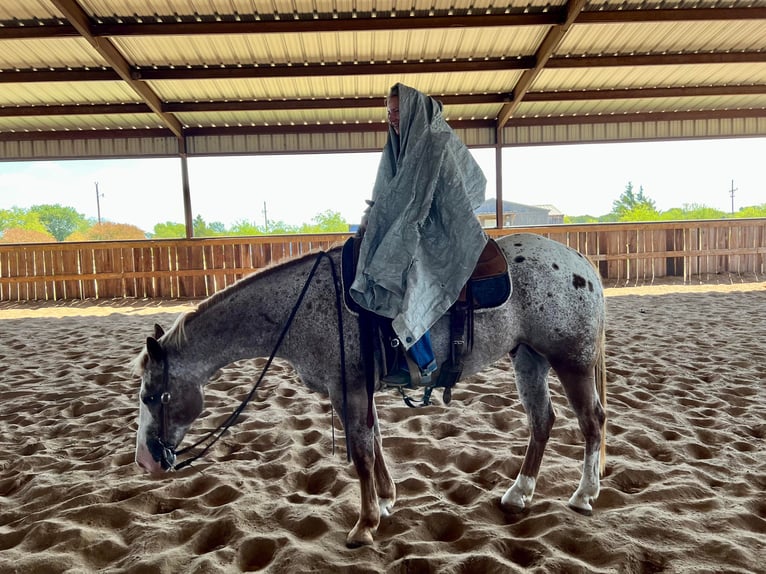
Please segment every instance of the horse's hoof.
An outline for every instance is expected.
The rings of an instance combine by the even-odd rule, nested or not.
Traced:
[[[527,509],[524,505],[521,506],[512,504],[504,503],[501,501],[499,505],[502,511],[506,512],[505,513],[518,515],[519,514],[523,514]]]
[[[365,531],[352,531],[348,536],[346,542],[346,546],[351,549],[358,548],[365,546],[369,546],[373,544],[374,540],[371,532],[369,530]]]
[[[593,513],[592,508],[584,508],[575,506],[571,504],[568,504],[569,508],[574,511],[584,516],[592,516]]]

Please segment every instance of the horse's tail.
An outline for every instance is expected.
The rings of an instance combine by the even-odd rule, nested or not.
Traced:
[[[607,404],[606,387],[607,383],[606,360],[606,339],[605,326],[602,325],[599,340],[597,358],[595,368],[595,382],[599,398],[604,414],[604,420],[601,427],[600,459],[599,470],[600,476],[603,476],[606,468],[606,412]]]

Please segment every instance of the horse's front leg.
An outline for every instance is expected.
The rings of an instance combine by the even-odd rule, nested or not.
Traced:
[[[360,487],[361,503],[358,521],[348,535],[346,542],[347,547],[352,548],[373,544],[374,540],[373,536],[377,529],[380,519],[380,510],[375,482],[376,476],[376,453],[379,449],[375,438],[373,429],[367,426],[367,405],[366,400],[356,402],[361,404],[353,405],[354,401],[349,400],[348,426],[345,430],[347,445],[359,479]]]
[[[374,436],[374,471],[375,483],[377,491],[378,503],[381,516],[386,517],[390,515],[396,499],[396,491],[394,482],[387,467],[383,453],[382,446],[382,441],[377,413],[375,411]]]

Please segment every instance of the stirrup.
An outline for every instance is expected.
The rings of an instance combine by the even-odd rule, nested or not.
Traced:
[[[407,364],[407,370],[398,369],[384,376],[381,380],[386,384],[393,387],[406,388],[414,389],[420,387],[428,387],[432,386],[432,377],[431,373],[423,374],[416,362],[412,359],[407,351],[402,350]]]

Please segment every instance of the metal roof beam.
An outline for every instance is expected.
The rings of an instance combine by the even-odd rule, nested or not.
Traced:
[[[91,32],[91,23],[88,17],[76,0],[50,0],[57,7],[77,30],[93,47],[117,74],[139,95],[161,120],[179,139],[183,139],[183,127],[176,117],[162,111],[160,99],[147,84],[138,80],[133,77],[131,66],[109,39],[94,37]]]
[[[551,91],[527,92],[524,102],[541,102],[633,99],[652,98],[678,98],[708,96],[732,96],[766,94],[766,84],[750,84],[725,86],[697,86],[619,89]],[[363,109],[381,107],[383,100],[380,96],[365,98],[337,98],[182,102],[166,102],[162,104],[163,111],[171,113],[264,111],[284,110]],[[66,104],[58,105],[0,106],[0,117],[138,114],[153,113],[149,105],[142,103],[109,103],[105,104]],[[504,104],[511,100],[509,94],[433,95],[446,106],[461,105]]]
[[[513,89],[513,98],[511,102],[504,104],[498,115],[497,122],[498,133],[508,121],[520,104],[529,88],[545,67],[554,52],[586,4],[587,0],[569,0],[566,6],[566,18],[561,25],[552,26],[540,44],[535,54],[535,66],[526,70],[519,79]]]
[[[107,23],[95,25],[93,29],[95,35],[112,37],[131,36],[199,35],[242,34],[274,34],[406,30],[442,28],[470,28],[520,26],[547,26],[559,23],[563,16],[563,11],[554,9],[546,12],[518,14],[439,16],[336,18],[311,18],[308,14],[306,19],[263,20],[255,21],[222,21],[123,23],[115,24]]]
[[[707,96],[734,96],[743,95],[766,94],[766,84],[750,84],[748,85],[723,85],[644,88],[618,89],[588,90],[549,91],[527,92],[524,102],[532,102],[607,100],[655,98],[677,98]]]
[[[540,126],[584,125],[614,123],[631,123],[669,121],[676,121],[749,118],[766,118],[766,108],[757,108],[755,109],[726,109],[654,112],[622,113],[590,115],[574,115],[519,118],[513,118],[508,122],[507,127]]]
[[[704,64],[725,64],[762,63],[766,62],[766,51],[748,51],[734,52],[727,51],[723,52],[659,54],[598,55],[594,56],[558,56],[552,57],[547,61],[546,69],[598,68],[605,67],[666,66]]]
[[[361,75],[394,75],[436,73],[451,73],[520,70],[534,66],[535,62],[534,57],[528,57],[448,61],[385,62],[370,64],[320,64],[290,65],[283,64],[256,66],[200,66],[135,68],[132,76],[137,79],[148,80],[224,79],[245,78],[346,76]]]
[[[766,8],[760,7],[752,7],[732,8],[726,7],[724,8],[703,8],[669,9],[612,10],[585,11],[580,13],[575,22],[579,24],[639,23],[660,22],[707,21],[746,20],[766,19]]]
[[[196,66],[184,67],[132,68],[130,74],[132,83],[141,80],[176,80],[284,77],[305,77],[433,73],[527,70],[537,67],[535,55],[520,58],[429,62],[400,62],[369,64],[323,64],[260,66],[220,66],[216,67]],[[717,63],[721,64],[766,63],[766,51],[733,52],[722,52],[632,55],[587,55],[553,56],[548,58],[545,68],[551,69],[684,65]],[[40,70],[0,70],[0,83],[70,82],[85,81],[120,81],[121,75],[110,69],[44,69]],[[518,89],[513,94],[517,99],[521,86],[519,81]]]
[[[555,7],[543,13],[482,15],[352,18],[258,21],[219,21],[124,23],[89,23],[91,36],[101,37],[191,35],[252,34],[299,33],[332,31],[340,32],[423,29],[428,28],[467,28],[521,26],[551,26],[563,23],[565,14],[562,9]],[[658,22],[705,21],[745,21],[766,19],[766,7],[745,7],[740,8],[639,9],[635,10],[598,10],[581,12],[575,20],[576,24],[645,23]],[[23,25],[16,21],[0,21],[0,39],[29,39],[80,36],[75,26],[57,21],[38,20]]]

